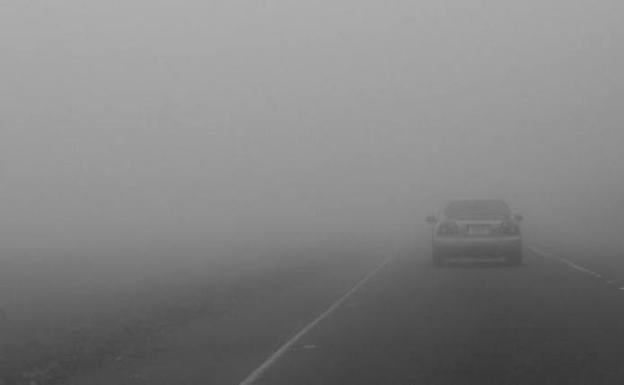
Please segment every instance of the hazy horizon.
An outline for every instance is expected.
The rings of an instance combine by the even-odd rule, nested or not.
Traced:
[[[464,196],[502,197],[526,217],[525,227],[559,232],[561,236],[609,247],[621,245],[624,209],[623,111],[624,50],[617,47],[624,34],[620,3],[579,1],[472,2],[452,1],[319,1],[297,3],[280,0],[261,2],[142,1],[84,3],[77,0],[9,2],[0,3],[0,84],[0,250],[121,254],[190,245],[199,249],[262,246],[331,239],[381,239],[403,241],[424,228],[424,218],[444,200]]]

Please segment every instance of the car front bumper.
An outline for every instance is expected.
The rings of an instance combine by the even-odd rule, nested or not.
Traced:
[[[433,241],[433,246],[436,250],[436,252],[448,257],[490,258],[498,258],[507,256],[513,253],[520,252],[522,247],[522,239],[518,236],[512,236],[510,237],[436,237]]]

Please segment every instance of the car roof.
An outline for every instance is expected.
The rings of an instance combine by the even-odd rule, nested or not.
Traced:
[[[440,212],[440,217],[446,217],[446,211],[449,206],[456,203],[470,202],[479,203],[490,203],[501,206],[505,206],[509,212],[512,210],[505,200],[501,199],[491,198],[493,199],[483,198],[465,198],[463,199],[455,199],[447,201],[441,209]]]

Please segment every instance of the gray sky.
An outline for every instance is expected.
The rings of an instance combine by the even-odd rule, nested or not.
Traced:
[[[503,196],[527,216],[527,223],[564,227],[575,233],[587,228],[611,241],[622,234],[624,198],[623,113],[624,90],[623,5],[617,1],[368,1],[190,1],[134,0],[87,2],[75,0],[0,1],[0,234],[2,245],[40,250],[84,250],[120,253],[163,245],[292,240],[343,236],[409,234],[440,201],[459,196]]]

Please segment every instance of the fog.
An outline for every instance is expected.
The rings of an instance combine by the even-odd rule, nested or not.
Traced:
[[[490,197],[506,199],[525,216],[524,231],[539,240],[549,237],[621,252],[624,205],[622,103],[624,95],[622,5],[614,1],[390,1],[192,1],[132,0],[99,2],[3,0],[0,4],[0,149],[0,246],[4,255],[146,256],[197,253],[218,257],[221,252],[331,242],[383,241],[409,244],[427,231],[423,220],[445,200],[458,197]]]

